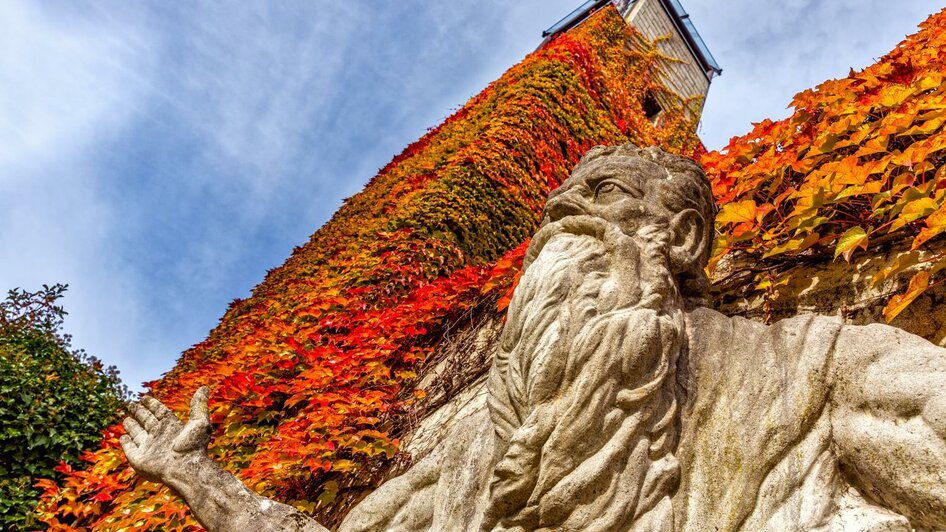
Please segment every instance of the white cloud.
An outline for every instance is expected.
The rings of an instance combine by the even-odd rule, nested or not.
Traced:
[[[133,103],[137,87],[134,79],[129,79],[130,63],[142,60],[142,43],[138,39],[132,40],[82,24],[80,20],[58,20],[39,11],[34,3],[10,0],[0,4],[0,113],[0,175],[5,183],[18,175],[13,170],[25,167],[37,169],[53,158],[80,151],[103,132],[113,131],[123,123]]]
[[[724,71],[711,87],[702,121],[701,136],[710,149],[722,147],[733,136],[748,133],[752,122],[787,116],[786,108],[794,94],[828,79],[846,76],[850,68],[863,68],[890,50],[930,14],[941,9],[940,3],[932,0],[901,0],[894,2],[883,0],[797,0],[760,2],[756,0],[736,0],[725,2],[710,0],[687,0],[683,3]]]
[[[210,2],[198,2],[154,14],[164,22],[161,89],[174,104],[175,120],[197,138],[198,162],[207,172],[194,174],[190,187],[211,187],[215,193],[232,195],[232,201],[247,208],[241,214],[263,216],[278,184],[300,163],[305,146],[305,131],[320,127],[321,114],[339,88],[332,83],[350,51],[352,26],[360,19],[359,10],[347,3],[295,4],[296,14],[281,4],[249,4],[239,7]]]
[[[37,10],[33,3],[9,1],[0,4],[0,203],[0,287],[4,290],[18,286],[31,291],[46,283],[65,282],[72,286],[63,302],[70,314],[66,322],[67,330],[76,334],[76,344],[94,354],[109,353],[106,363],[120,363],[117,353],[135,353],[139,309],[136,283],[112,248],[121,224],[107,200],[106,184],[97,174],[93,159],[101,141],[118,135],[137,109],[137,103],[147,89],[132,72],[145,70],[149,59],[142,35],[124,39],[122,33],[85,25],[81,19],[64,20]],[[104,316],[123,316],[126,327],[118,327]]]

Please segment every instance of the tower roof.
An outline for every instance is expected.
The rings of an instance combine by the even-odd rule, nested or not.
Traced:
[[[694,25],[689,15],[678,0],[655,0],[660,3],[685,41],[693,57],[706,75],[709,80],[723,72]],[[626,13],[638,0],[588,0],[555,24],[543,32],[542,36],[547,38],[568,30],[581,22],[594,12],[608,4],[614,4],[622,13]]]

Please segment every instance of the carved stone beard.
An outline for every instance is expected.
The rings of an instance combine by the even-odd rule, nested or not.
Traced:
[[[564,530],[673,530],[671,499],[679,480],[679,465],[673,454],[678,434],[676,363],[686,344],[682,306],[668,265],[669,231],[658,224],[645,227],[632,237],[600,218],[573,216],[545,226],[534,239],[527,256],[527,268],[513,298],[489,380],[489,413],[495,429],[496,451],[483,530],[531,530],[549,528]]]

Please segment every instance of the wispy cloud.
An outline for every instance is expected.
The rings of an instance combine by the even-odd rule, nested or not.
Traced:
[[[180,351],[203,338],[232,297],[245,296],[267,269],[275,266],[398,151],[535,46],[539,32],[571,7],[563,0],[541,19],[528,6],[495,1],[463,4],[300,2],[233,6],[213,2],[140,4],[105,1],[41,8],[26,2],[6,2],[0,9],[0,259],[0,288],[66,281],[72,285],[65,302],[75,343],[118,367],[132,387],[169,369]]]
[[[103,192],[109,183],[95,168],[96,148],[120,134],[135,114],[146,88],[138,82],[134,73],[146,69],[150,58],[143,33],[125,41],[119,31],[101,31],[109,26],[85,24],[80,18],[70,20],[39,10],[34,3],[11,1],[0,5],[0,204],[0,284],[4,290],[18,285],[31,290],[43,283],[70,282],[72,287],[67,300],[70,330],[82,333],[76,343],[94,352],[135,352],[136,317],[140,312],[140,289],[134,275],[111,246],[121,225]],[[122,316],[126,326],[117,328],[113,316]]]
[[[83,24],[81,20],[63,20],[40,11],[34,3],[11,0],[0,5],[0,84],[3,88],[0,109],[0,164],[4,170],[3,184],[47,165],[56,165],[52,160],[64,156],[80,156],[103,135],[113,134],[126,122],[129,111],[141,92],[130,74],[145,67],[148,59],[144,43],[137,39],[132,43],[101,27]]]

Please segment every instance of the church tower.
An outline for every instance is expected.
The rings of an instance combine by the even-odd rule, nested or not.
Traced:
[[[614,6],[629,25],[655,44],[660,53],[672,60],[664,65],[665,85],[681,98],[697,103],[689,109],[697,114],[701,109],[713,78],[723,73],[697,30],[690,16],[685,10],[679,0],[589,0],[542,33],[546,41],[561,33],[569,30],[584,21],[587,17],[610,4]],[[654,118],[668,106],[668,102],[661,102],[656,97],[648,102],[648,114]]]

